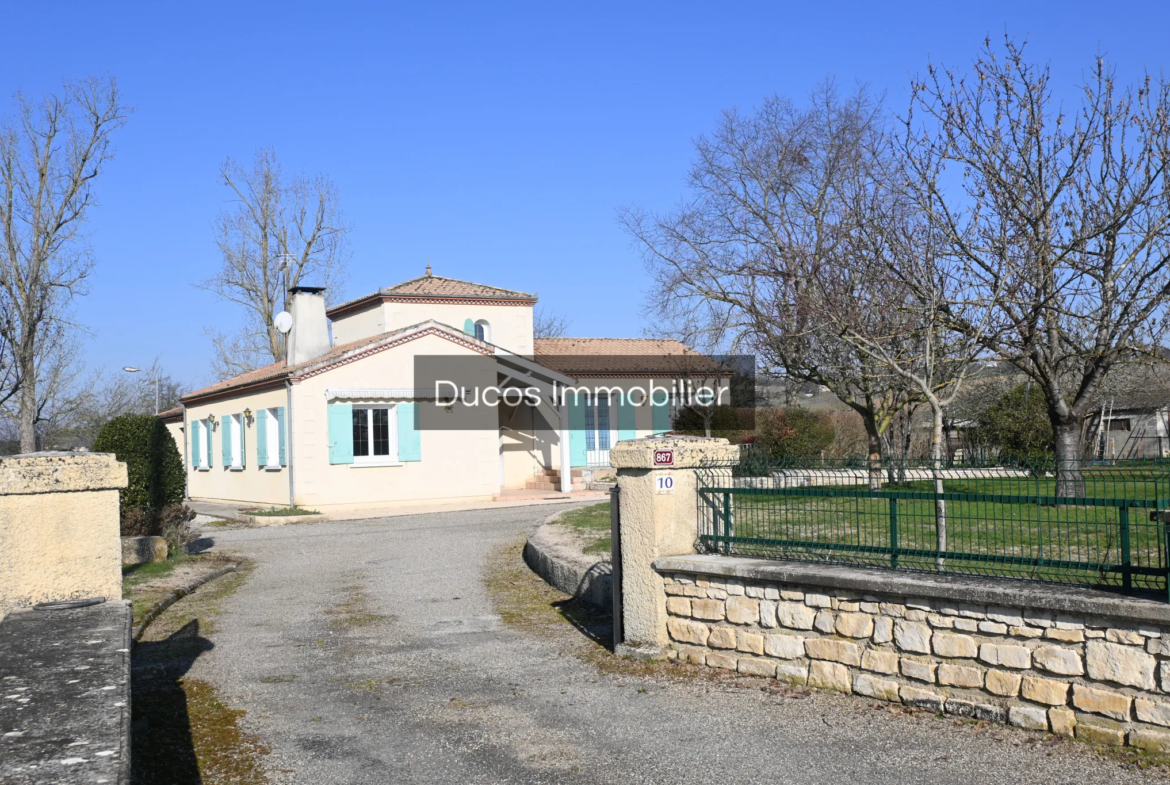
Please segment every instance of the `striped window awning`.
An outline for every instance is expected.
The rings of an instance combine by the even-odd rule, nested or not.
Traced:
[[[436,397],[433,389],[413,388],[327,388],[326,393],[327,400],[368,399],[394,399],[417,400],[432,400]]]

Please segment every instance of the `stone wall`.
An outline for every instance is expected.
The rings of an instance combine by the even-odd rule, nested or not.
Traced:
[[[1108,744],[1170,750],[1170,625],[1033,607],[1002,607],[927,596],[912,596],[720,575],[700,565],[713,557],[674,558],[656,566],[663,578],[669,639],[666,656],[688,662],[925,708],[934,711],[1015,725]],[[1023,603],[1029,588],[1011,584]],[[1065,591],[1060,606],[1071,601]],[[869,579],[862,574],[855,586]]]

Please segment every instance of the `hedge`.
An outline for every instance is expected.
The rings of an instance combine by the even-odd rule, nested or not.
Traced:
[[[113,453],[119,461],[126,463],[128,472],[128,485],[120,494],[121,513],[124,520],[129,516],[155,518],[165,506],[182,503],[185,495],[185,474],[182,457],[165,424],[155,416],[147,414],[116,416],[102,428],[93,446],[93,452]]]

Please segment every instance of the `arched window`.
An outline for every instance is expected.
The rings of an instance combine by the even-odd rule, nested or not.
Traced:
[[[487,342],[491,342],[491,331],[490,324],[485,320],[480,320],[474,323],[474,334],[477,339]]]

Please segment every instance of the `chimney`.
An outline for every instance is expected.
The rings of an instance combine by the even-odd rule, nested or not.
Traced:
[[[289,310],[292,317],[292,327],[286,339],[286,360],[289,367],[318,358],[331,350],[326,313],[325,315],[324,287],[295,286],[289,289]]]

